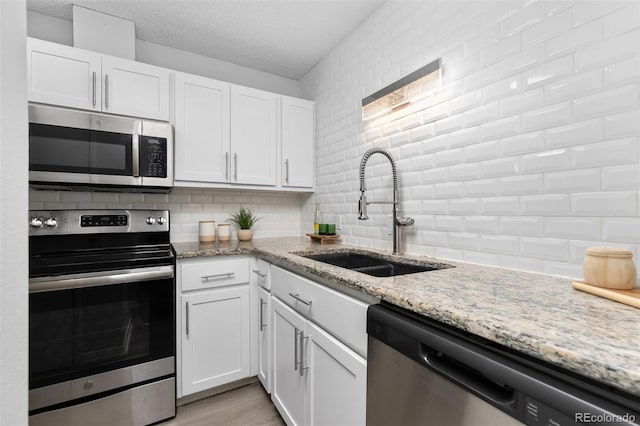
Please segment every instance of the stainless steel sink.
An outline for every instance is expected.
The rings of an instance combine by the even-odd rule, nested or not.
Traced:
[[[348,252],[339,252],[337,253],[311,254],[311,255],[304,254],[300,256],[318,261],[351,270],[378,277],[386,277],[452,268],[453,266],[445,264],[427,262],[413,263],[397,261],[379,255]]]

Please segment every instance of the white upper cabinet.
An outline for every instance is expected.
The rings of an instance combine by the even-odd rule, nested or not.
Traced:
[[[169,70],[142,63],[104,55],[93,52],[28,37],[27,43],[28,79],[28,101],[67,107],[167,121],[169,120]]]
[[[225,183],[229,181],[230,135],[229,106],[229,96],[230,84],[224,82],[187,74],[177,73],[175,79],[175,114],[174,118],[175,130],[175,176],[176,180],[200,182],[216,182]]]
[[[231,85],[231,121],[232,175],[231,182],[241,184],[264,185],[276,186],[277,140],[277,94],[240,86]]]
[[[148,118],[169,121],[169,72],[165,69],[146,64],[110,56],[102,56],[103,111],[116,114]]]
[[[101,111],[102,107],[101,82],[101,54],[78,49],[64,45],[28,38],[27,42],[28,96],[29,101],[89,110]]]
[[[313,188],[314,182],[314,103],[306,100],[282,96],[282,122],[282,178],[281,185],[288,187],[302,187]]]

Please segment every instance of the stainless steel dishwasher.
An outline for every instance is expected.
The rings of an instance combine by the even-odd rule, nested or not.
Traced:
[[[632,425],[640,422],[640,398],[530,358],[473,335],[383,302],[379,305],[372,305],[368,311],[367,426],[401,426],[405,425],[438,426],[468,425],[473,426],[540,425],[559,426],[585,424],[604,425]]]

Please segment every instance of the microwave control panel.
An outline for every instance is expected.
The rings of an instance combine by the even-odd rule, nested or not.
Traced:
[[[140,146],[140,175],[146,177],[167,178],[167,140],[168,139],[148,136],[140,136],[139,142]]]

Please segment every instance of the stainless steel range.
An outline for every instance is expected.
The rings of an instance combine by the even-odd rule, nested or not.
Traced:
[[[145,425],[175,416],[175,257],[169,242],[169,212],[141,210],[74,210],[70,211],[30,211],[29,348],[29,395],[30,425]]]

